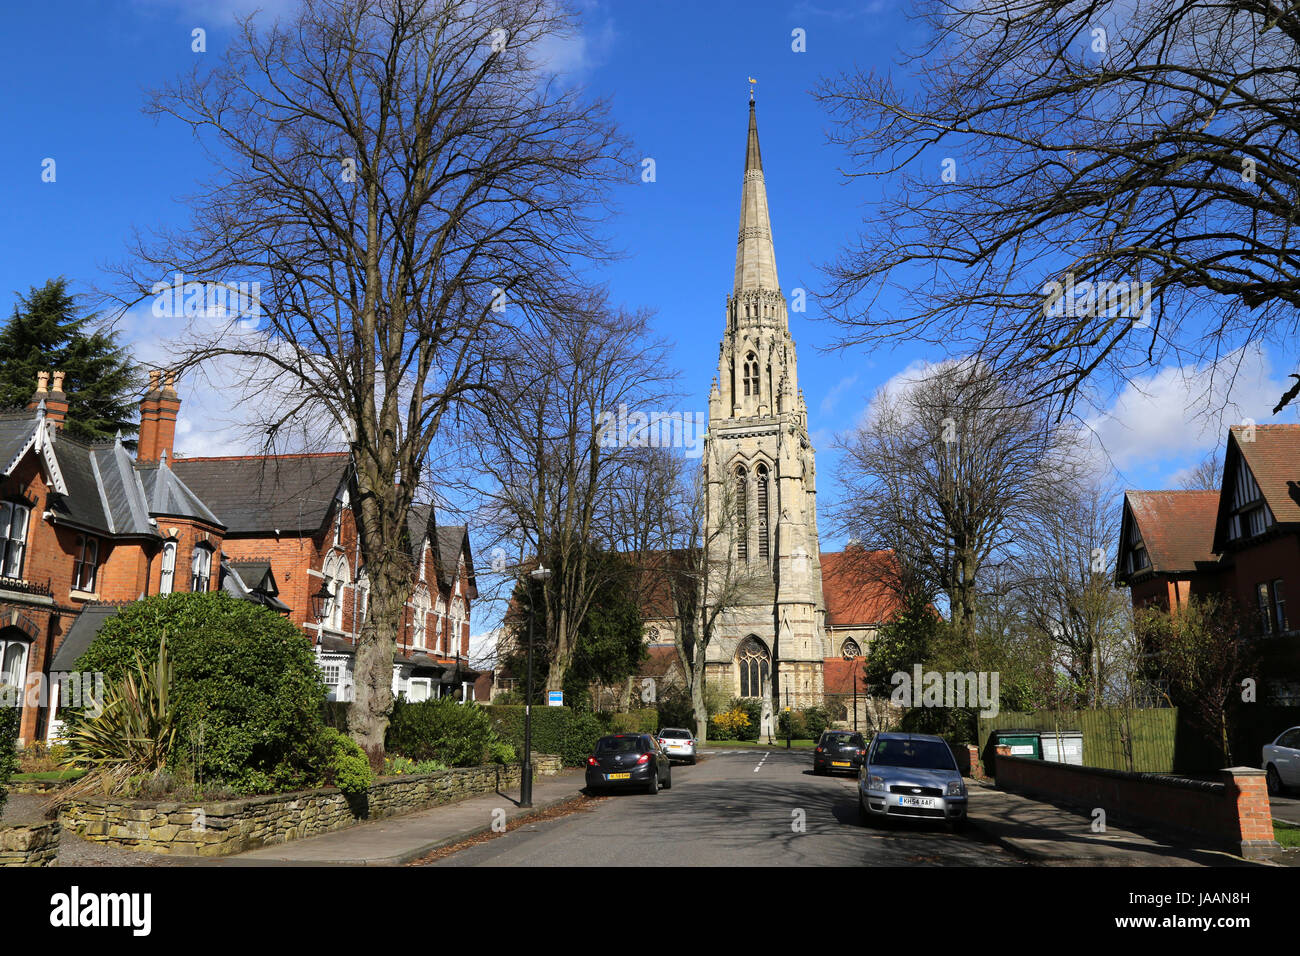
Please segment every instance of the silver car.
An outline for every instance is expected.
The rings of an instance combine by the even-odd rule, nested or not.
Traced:
[[[955,831],[964,828],[967,818],[967,790],[948,744],[937,736],[896,733],[879,733],[873,739],[860,772],[858,789],[860,820],[865,824],[893,818],[928,819],[942,821]]]
[[[694,766],[697,760],[695,735],[686,729],[678,728],[662,728],[656,736],[660,744],[668,754],[671,760],[682,760]]]
[[[1271,743],[1264,745],[1262,749],[1262,768],[1265,770],[1269,794],[1281,795],[1290,787],[1300,788],[1300,727],[1293,727],[1283,732]]]

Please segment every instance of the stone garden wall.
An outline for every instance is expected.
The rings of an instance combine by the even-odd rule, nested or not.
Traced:
[[[54,864],[57,856],[62,827],[58,821],[30,825],[0,825],[0,867],[23,866],[49,866]]]
[[[352,826],[363,819],[380,819],[520,786],[520,767],[489,765],[427,774],[380,778],[364,794],[352,800],[333,787],[193,805],[170,802],[89,798],[68,802],[61,812],[62,823],[86,839],[121,847],[190,856],[223,856],[312,836]]]

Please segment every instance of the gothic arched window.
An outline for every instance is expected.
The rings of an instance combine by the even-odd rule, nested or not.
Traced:
[[[746,560],[748,555],[748,544],[747,505],[748,491],[747,470],[742,466],[737,469],[736,476],[736,527],[737,555],[740,560]]]
[[[842,658],[851,660],[859,657],[861,653],[860,646],[852,639],[846,639],[842,646]]]
[[[752,395],[757,397],[759,393],[759,363],[754,353],[750,352],[747,356],[744,365],[744,392],[746,396]]]
[[[768,470],[765,465],[759,464],[757,470],[758,549],[760,559],[767,560],[769,556],[769,538],[768,534],[769,492]]]
[[[743,641],[737,651],[737,661],[740,672],[740,697],[761,697],[767,685],[770,672],[770,656],[767,650],[757,638],[750,636]]]

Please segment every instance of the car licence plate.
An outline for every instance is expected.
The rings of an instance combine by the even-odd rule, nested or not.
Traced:
[[[605,775],[607,780],[621,780],[630,779],[630,773],[613,773]]]
[[[838,767],[847,767],[851,766],[851,762],[847,761],[833,761],[831,766]]]
[[[931,808],[935,806],[935,799],[930,797],[900,796],[899,801],[900,805],[907,806],[927,808]]]

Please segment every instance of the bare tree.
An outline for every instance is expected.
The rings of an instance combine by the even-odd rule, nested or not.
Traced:
[[[1219,490],[1222,476],[1222,464],[1218,450],[1213,449],[1181,480],[1181,487],[1186,490]]]
[[[472,432],[475,472],[490,479],[483,514],[502,536],[516,538],[524,561],[539,559],[555,572],[545,583],[548,659],[546,690],[561,690],[581,626],[603,581],[591,564],[592,547],[609,549],[627,530],[618,526],[629,516],[618,512],[617,491],[639,467],[640,452],[652,438],[633,417],[659,410],[668,397],[674,375],[668,363],[668,346],[648,337],[646,315],[609,311],[600,297],[591,304],[573,308],[554,322],[547,337],[523,340],[506,363],[497,393],[483,404],[479,425]]]
[[[1111,679],[1110,670],[1132,628],[1128,592],[1115,587],[1110,559],[1115,554],[1118,524],[1114,521],[1116,490],[1101,474],[1060,471],[1043,475],[1040,500],[1020,542],[1017,565],[1025,570],[1018,592],[1028,625],[1041,639],[1039,646],[1052,647],[1051,670],[1066,677],[1074,699],[1068,702],[1070,706],[1100,707]]]
[[[816,95],[837,124],[831,138],[849,150],[853,176],[887,176],[886,199],[866,216],[863,236],[829,267],[828,297],[847,343],[886,339],[931,341],[979,355],[1006,376],[1032,378],[1033,394],[1069,406],[1093,376],[1123,378],[1164,359],[1218,362],[1249,340],[1294,343],[1300,294],[1295,202],[1300,189],[1300,8],[1286,0],[1094,0],[1085,3],[1062,0],[927,0],[919,16],[926,39],[904,62],[909,82],[860,71],[824,80]],[[905,302],[896,312],[878,295],[884,282],[903,290]],[[1275,413],[1300,393],[1299,382],[1279,400]]]
[[[218,66],[153,95],[149,112],[179,118],[208,149],[216,172],[202,193],[191,200],[192,223],[135,248],[137,264],[124,270],[140,294],[176,273],[229,290],[240,280],[259,281],[258,314],[200,324],[183,362],[244,361],[269,435],[301,420],[327,422],[350,447],[356,470],[358,528],[373,597],[356,653],[356,694],[349,730],[378,768],[391,704],[391,669],[399,618],[411,584],[406,520],[428,456],[449,415],[497,387],[497,357],[522,328],[535,338],[557,304],[570,298],[577,263],[602,253],[596,227],[610,186],[628,174],[604,106],[549,79],[542,58],[549,44],[571,33],[576,23],[547,0],[305,0],[291,22],[262,29],[247,19]]]
[[[870,550],[893,550],[911,582],[925,595],[946,594],[953,624],[978,660],[974,626],[982,568],[1014,550],[1017,532],[1038,501],[1043,467],[1052,463],[1053,436],[1043,415],[1005,387],[979,363],[966,362],[934,366],[921,380],[902,386],[896,394],[879,391],[862,425],[836,442],[844,453],[839,472],[845,491],[836,519]]]

